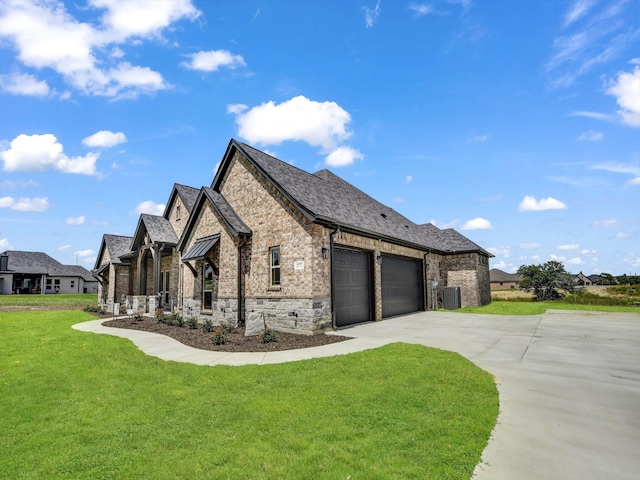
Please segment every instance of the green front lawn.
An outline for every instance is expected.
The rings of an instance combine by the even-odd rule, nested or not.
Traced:
[[[459,309],[448,311],[463,313],[496,314],[494,315],[537,315],[545,313],[549,309],[612,312],[635,313],[640,313],[640,308],[631,306],[603,305],[575,304],[559,301],[555,302],[509,301],[492,300],[490,304],[480,307],[466,307]]]
[[[75,306],[80,308],[88,305],[97,306],[97,294],[23,294],[17,295],[13,294],[11,295],[0,295],[0,307],[15,306],[36,306],[40,307],[49,306],[67,306],[71,307]]]
[[[492,377],[457,354],[416,345],[395,344],[355,354],[276,365],[233,367],[206,367],[164,361],[145,355],[126,339],[74,331],[70,325],[93,318],[82,311],[0,313],[2,352],[0,356],[0,478],[36,478],[271,479],[387,479],[400,478],[469,479],[493,428],[498,412],[498,393]]]

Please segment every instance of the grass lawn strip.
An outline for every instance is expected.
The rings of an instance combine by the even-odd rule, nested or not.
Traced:
[[[80,310],[48,312],[0,312],[0,334],[3,339],[3,352],[0,358],[0,384],[2,391],[0,406],[0,478],[152,478],[157,479],[242,478],[263,479],[288,478],[367,479],[412,478],[469,479],[493,428],[498,412],[498,394],[492,377],[455,353],[414,345],[396,344],[348,355],[275,365],[236,367],[205,367],[162,361],[145,355],[124,339],[84,333],[71,329],[71,325],[93,318]]]
[[[25,294],[21,295],[0,295],[0,311],[10,307],[58,307],[60,306],[74,308],[82,308],[86,306],[96,306],[98,301],[97,294]]]

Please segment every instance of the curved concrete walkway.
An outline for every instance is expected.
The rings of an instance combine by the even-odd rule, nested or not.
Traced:
[[[350,353],[398,341],[421,344],[458,352],[495,376],[500,394],[500,414],[482,461],[476,468],[473,478],[478,480],[599,479],[635,479],[640,477],[640,341],[640,314],[605,314],[589,312],[550,311],[543,315],[524,317],[473,315],[440,311],[421,313],[353,327],[337,332],[354,339],[334,344],[305,350],[263,353],[227,353],[205,352],[184,346],[162,335],[102,327],[99,320],[73,326],[80,330],[128,337],[145,352],[167,360],[184,361],[205,365],[231,365],[276,363],[324,356]]]
[[[168,361],[174,361],[208,366],[223,365],[237,366],[253,364],[275,364],[327,356],[332,356],[352,353],[367,349],[378,347],[390,342],[373,338],[357,338],[332,344],[304,349],[269,352],[221,352],[202,350],[187,346],[165,335],[137,330],[107,327],[101,324],[109,319],[99,319],[74,325],[74,329],[82,331],[116,336],[129,339],[142,351],[147,354]],[[341,331],[339,335],[352,336]]]

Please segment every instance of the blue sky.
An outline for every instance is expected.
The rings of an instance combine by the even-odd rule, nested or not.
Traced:
[[[0,250],[43,251],[64,263],[93,267],[103,233],[133,235],[140,212],[161,214],[174,182],[199,187],[210,184],[230,138],[241,140],[312,173],[325,167],[416,222],[454,228],[496,255],[490,266],[512,272],[522,265],[558,260],[571,272],[629,274],[640,272],[640,0],[532,0],[332,1],[76,0],[72,1],[0,0]]]

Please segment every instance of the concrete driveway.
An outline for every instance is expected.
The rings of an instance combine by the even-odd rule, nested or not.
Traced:
[[[440,311],[421,313],[348,328],[338,333],[367,340],[400,341],[420,344],[458,352],[496,377],[500,395],[500,414],[493,434],[473,477],[478,480],[577,479],[640,479],[640,315],[581,312],[550,311],[543,315],[523,317],[476,315]]]

